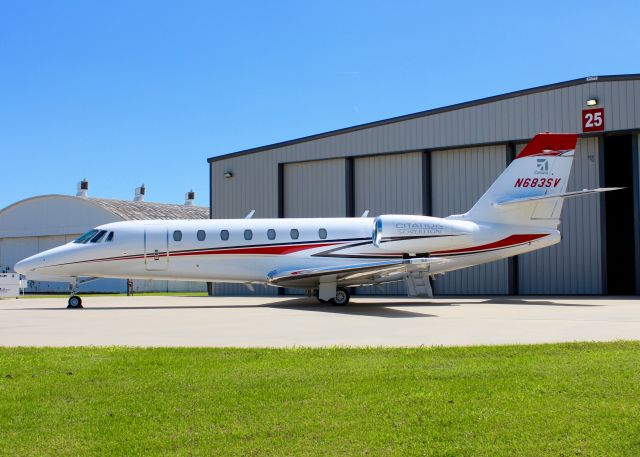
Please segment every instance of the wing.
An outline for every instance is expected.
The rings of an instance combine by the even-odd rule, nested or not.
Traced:
[[[280,270],[274,270],[267,275],[269,283],[278,286],[304,287],[317,285],[322,276],[335,276],[338,284],[351,286],[377,284],[403,279],[404,275],[410,271],[429,270],[430,265],[447,262],[447,259],[424,258],[413,258],[411,259],[397,259],[346,265],[342,264],[333,266],[316,268]]]

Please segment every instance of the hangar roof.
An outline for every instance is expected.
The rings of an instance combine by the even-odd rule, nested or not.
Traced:
[[[496,102],[526,95],[590,83],[597,81],[602,82],[640,80],[640,74],[629,74],[625,75],[591,76],[585,78],[581,78],[507,93],[475,100],[390,118],[331,131],[291,140],[225,154],[208,158],[209,163],[215,162],[234,157],[275,149],[353,132],[423,117]]]
[[[162,219],[166,220],[179,219],[209,219],[209,208],[198,206],[191,206],[176,204],[170,204],[140,201],[131,201],[111,199],[87,197],[87,198],[56,194],[51,194],[32,197],[19,201],[0,210],[0,216],[6,211],[18,205],[23,205],[33,200],[46,198],[49,199],[53,198],[72,199],[81,202],[87,202],[103,209],[124,220],[143,220]]]
[[[54,194],[32,197],[19,201],[0,210],[0,238],[77,234],[102,224],[126,220],[146,220],[209,219],[209,209],[205,207],[157,203],[141,201],[137,202],[102,198],[87,198]]]
[[[136,202],[130,201],[88,197],[88,201],[109,211],[125,220],[180,219],[209,219],[209,208],[205,207],[174,204],[157,203],[141,201]]]

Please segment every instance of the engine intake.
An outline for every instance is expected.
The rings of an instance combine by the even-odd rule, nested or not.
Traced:
[[[375,218],[372,236],[373,245],[381,250],[411,254],[416,253],[426,253],[449,248],[453,246],[464,245],[470,241],[470,236],[474,229],[475,224],[466,221],[450,220],[426,216],[400,215],[382,215]]]

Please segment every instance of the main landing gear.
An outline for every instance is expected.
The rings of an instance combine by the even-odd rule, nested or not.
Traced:
[[[348,289],[340,287],[336,291],[336,295],[333,299],[328,301],[333,305],[338,306],[344,306],[348,304],[350,299],[350,294],[348,290]]]
[[[348,289],[343,287],[336,288],[335,297],[330,299],[323,299],[319,298],[319,294],[317,290],[313,292],[315,297],[320,303],[329,303],[335,306],[344,306],[348,304],[350,299],[350,293]]]

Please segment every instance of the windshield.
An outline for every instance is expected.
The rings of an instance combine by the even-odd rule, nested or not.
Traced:
[[[99,230],[93,229],[80,236],[80,237],[73,241],[75,243],[84,244],[88,242],[98,231]]]
[[[95,236],[91,238],[90,242],[93,243],[97,243],[101,241],[104,237],[106,235],[107,231],[104,230],[100,230]]]

